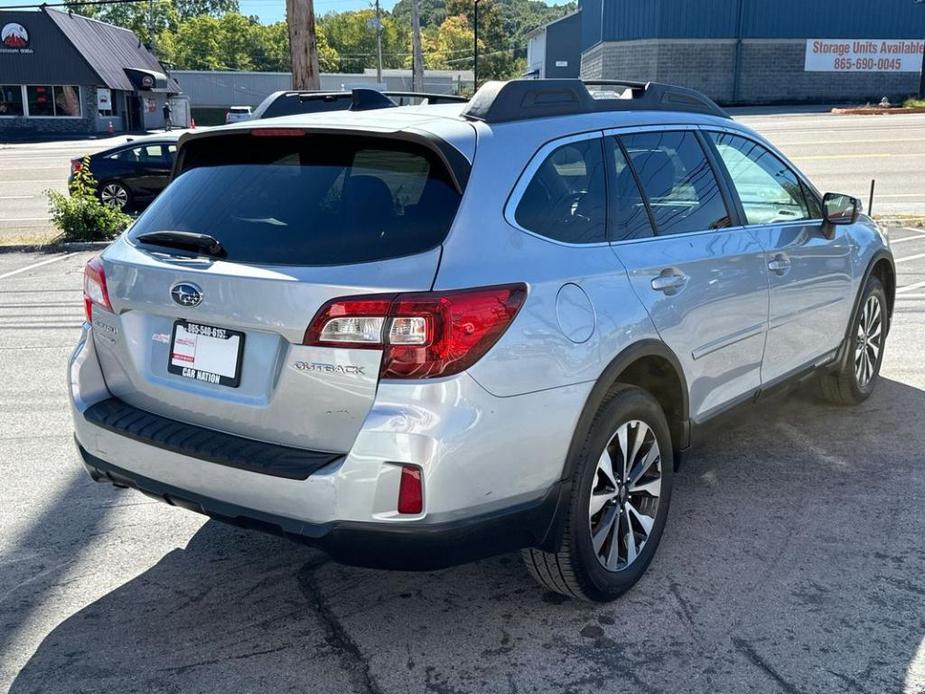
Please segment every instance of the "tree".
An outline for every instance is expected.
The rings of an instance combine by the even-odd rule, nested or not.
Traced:
[[[319,23],[322,32],[325,36],[329,47],[336,51],[339,58],[338,72],[363,72],[364,68],[374,66],[376,61],[376,38],[374,22],[375,14],[374,10],[360,10],[340,13],[330,13],[323,16]],[[410,61],[410,26],[399,25],[388,13],[382,13],[382,35],[383,67],[390,68],[406,67],[405,63]]]
[[[495,0],[479,0],[479,72],[480,82],[484,79],[508,79],[515,76],[515,63],[513,45],[504,28],[499,5]],[[474,16],[474,6],[471,0],[446,0],[446,10],[449,16],[461,15],[466,17],[469,26],[473,26]]]
[[[320,73],[313,0],[286,0],[288,30],[291,61],[293,89],[311,89],[316,90],[320,88]]]
[[[227,13],[239,13],[239,5],[238,0],[174,0],[174,4],[178,15],[181,21],[193,17],[204,15],[219,17]]]
[[[446,19],[439,27],[432,27],[424,34],[425,65],[428,69],[445,69],[468,70],[473,68],[473,32],[465,16],[457,15]]]

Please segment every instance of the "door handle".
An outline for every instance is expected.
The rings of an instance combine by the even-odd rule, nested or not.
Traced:
[[[651,288],[656,291],[662,292],[668,295],[673,295],[680,291],[687,283],[688,277],[682,273],[676,270],[666,269],[659,275],[651,280]]]
[[[785,254],[776,254],[768,263],[768,269],[778,275],[784,275],[791,269],[791,261]]]

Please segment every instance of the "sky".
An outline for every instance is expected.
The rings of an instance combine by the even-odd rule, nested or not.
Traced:
[[[239,0],[241,13],[248,16],[253,15],[258,16],[261,22],[267,24],[283,20],[285,16],[285,0]],[[323,14],[334,11],[338,12],[372,7],[372,0],[314,0],[316,14]],[[37,3],[41,0],[0,0],[0,7],[11,5],[27,4],[33,2]],[[382,10],[391,10],[397,0],[380,0]],[[560,4],[565,1],[553,2],[546,0],[548,4]],[[57,0],[49,0],[50,3]]]

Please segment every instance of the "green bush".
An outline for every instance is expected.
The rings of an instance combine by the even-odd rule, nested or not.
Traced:
[[[921,99],[913,97],[909,97],[904,103],[904,107],[909,108],[925,108],[925,99]]]
[[[76,241],[104,241],[112,239],[124,230],[133,221],[130,216],[101,202],[96,195],[97,183],[89,169],[89,157],[85,157],[70,186],[70,195],[51,190],[45,191],[49,202],[52,223],[61,232],[55,242]]]

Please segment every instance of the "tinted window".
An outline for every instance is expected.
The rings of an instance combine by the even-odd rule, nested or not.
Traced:
[[[520,226],[548,238],[569,243],[592,243],[605,241],[605,219],[606,215],[605,180],[601,140],[594,138],[561,146],[550,153],[533,175],[516,208],[515,219]]]
[[[24,113],[23,104],[22,87],[18,85],[0,85],[0,116],[22,116]]]
[[[729,227],[730,220],[716,179],[695,133],[687,131],[647,132],[621,137],[650,204],[658,234],[675,234]]]
[[[762,224],[807,219],[811,217],[800,182],[794,173],[766,148],[750,140],[730,134],[713,132],[709,133],[729,173],[742,204],[748,224]]]
[[[182,172],[133,225],[131,239],[147,232],[166,230],[189,231],[213,235],[226,247],[229,260],[252,263],[319,265],[357,263],[418,253],[439,245],[447,235],[460,199],[443,165],[428,149],[392,140],[341,136],[263,137],[239,135],[203,139],[187,144]]]
[[[648,237],[654,235],[647,209],[639,190],[634,174],[618,141],[614,138],[609,138],[609,144],[613,148],[614,172],[609,187],[610,209],[609,226],[611,240],[621,240]]]
[[[340,98],[327,98],[323,99],[313,98],[302,100],[298,94],[284,94],[276,96],[272,95],[263,101],[253,113],[255,118],[267,118],[298,114],[329,111],[346,110],[352,105],[352,99],[350,93]]]

